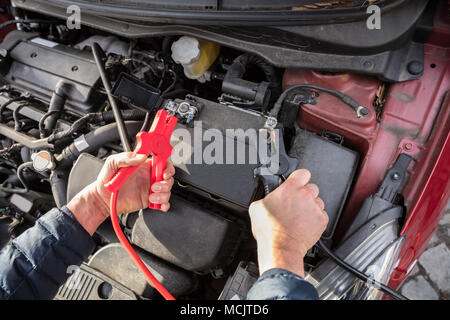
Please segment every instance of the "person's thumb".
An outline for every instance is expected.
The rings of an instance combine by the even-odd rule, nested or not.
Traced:
[[[104,170],[101,174],[103,180],[111,178],[119,169],[124,167],[139,166],[147,160],[147,156],[142,154],[136,154],[133,152],[124,152],[119,154],[113,155],[107,158]]]

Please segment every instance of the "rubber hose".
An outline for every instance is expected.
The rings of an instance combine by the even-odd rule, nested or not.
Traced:
[[[248,65],[254,65],[259,67],[264,73],[269,83],[270,88],[273,96],[277,97],[281,92],[279,81],[275,68],[264,59],[254,54],[250,53],[246,53],[237,57],[229,69],[227,73],[227,77],[229,76],[235,78],[242,78],[247,69]]]
[[[44,123],[44,127],[46,132],[52,132],[55,127],[57,121],[59,117],[58,111],[59,112],[63,110],[70,91],[73,85],[63,80],[57,84],[52,96],[49,106],[48,113],[53,112],[53,114],[47,117]],[[45,136],[41,136],[41,138],[45,138]]]
[[[60,208],[65,205],[66,205],[67,201],[67,173],[63,171],[55,170],[51,173],[50,177],[50,181],[52,193],[57,207]]]
[[[78,157],[82,153],[90,153],[95,151],[106,144],[118,141],[120,140],[120,138],[116,123],[111,123],[111,124],[101,127],[85,135],[83,143],[84,147],[77,147],[76,141],[64,149],[61,154],[56,156],[56,159],[62,167],[70,166]],[[134,137],[140,130],[142,122],[138,121],[126,121],[125,126],[130,137]]]
[[[70,128],[64,131],[55,133],[48,138],[48,143],[54,143],[70,136],[78,130],[84,126],[89,123],[96,123],[103,122],[110,123],[115,122],[114,114],[111,110],[106,112],[91,113],[86,115],[74,122]],[[146,112],[138,110],[126,110],[122,112],[122,116],[125,121],[137,121],[142,119],[146,116]]]

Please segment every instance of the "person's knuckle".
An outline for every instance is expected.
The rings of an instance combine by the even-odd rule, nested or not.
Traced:
[[[327,213],[325,211],[321,211],[323,225],[326,227],[327,226],[329,222],[329,218]]]
[[[106,164],[110,164],[113,163],[116,156],[117,155],[111,155],[107,157],[105,162]]]
[[[300,189],[299,194],[302,198],[306,200],[309,199],[313,199],[314,197],[313,192],[308,188],[306,187],[304,187]]]
[[[318,186],[318,185],[311,183],[312,184],[308,184],[307,186],[316,193],[319,194],[320,190]]]
[[[325,208],[325,204],[322,198],[318,197],[317,199],[316,197],[316,202],[322,210],[323,209]]]

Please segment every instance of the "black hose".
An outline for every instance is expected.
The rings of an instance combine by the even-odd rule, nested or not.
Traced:
[[[62,112],[62,110],[52,110],[54,111],[50,111],[45,114],[44,115],[40,120],[38,124],[39,134],[40,134],[40,138],[44,139],[47,135],[47,131],[45,128],[45,121],[50,117],[56,114],[58,114]]]
[[[67,186],[68,180],[67,171],[65,171],[53,170],[50,176],[50,182],[53,196],[57,207],[60,208],[66,204],[67,202]]]
[[[117,127],[117,123],[113,123],[99,128],[81,137],[82,141],[82,146],[76,141],[64,149],[61,154],[60,154],[55,157],[58,163],[58,167],[68,167],[76,160],[81,153],[90,153],[95,151],[106,144],[120,140],[120,136]],[[126,121],[125,125],[132,138],[138,133],[142,123],[141,121]]]
[[[27,103],[20,105],[13,111],[14,127],[14,129],[17,131],[21,131],[21,128],[22,126],[19,120],[19,113],[21,109],[27,106],[31,106],[31,104]]]
[[[269,86],[271,90],[273,96],[278,96],[281,92],[280,85],[280,81],[277,74],[276,69],[269,63],[264,59],[255,54],[249,53],[245,53],[236,58],[233,63],[229,70],[232,76],[241,78],[244,74],[249,65],[254,65],[259,67],[264,73],[270,85]],[[240,65],[236,68],[233,68],[233,65]]]
[[[110,111],[105,112],[91,113],[84,116],[73,123],[70,128],[64,131],[59,132],[55,133],[48,137],[48,143],[54,143],[63,139],[69,137],[76,132],[91,123],[97,123],[104,122],[108,124],[115,121],[114,114]],[[122,116],[125,121],[137,121],[145,118],[146,112],[140,110],[134,109],[121,111]]]
[[[130,121],[135,120],[135,121],[142,120],[145,116],[147,112],[136,109],[131,109],[129,110],[125,110],[121,111],[122,116],[125,122],[126,121]],[[115,121],[114,114],[113,112],[109,111],[105,112],[97,113],[97,115],[98,119],[103,122],[110,123]]]
[[[338,98],[353,109],[354,109],[358,117],[364,117],[370,114],[370,110],[368,108],[364,107],[351,97],[341,92],[331,89],[310,84],[301,84],[295,85],[290,87],[283,92],[278,99],[274,105],[274,106],[270,112],[270,116],[277,118],[280,111],[282,107],[282,105],[288,94],[294,90],[302,88],[307,88],[311,89],[325,92],[330,94]]]
[[[347,271],[351,273],[364,282],[369,283],[375,286],[380,290],[385,293],[397,300],[407,300],[409,299],[394,290],[383,284],[371,278],[362,272],[358,270],[337,256],[324,244],[322,240],[318,240],[317,246],[339,266]]]
[[[0,186],[0,190],[1,190],[8,193],[16,193],[23,194],[29,192],[29,187],[26,182],[25,178],[23,175],[23,170],[26,168],[33,168],[33,162],[29,161],[31,162],[26,162],[21,164],[17,169],[17,176],[24,188],[23,189],[17,188],[19,189],[14,188],[10,188],[4,187],[5,183],[4,183]]]
[[[272,99],[272,97],[277,97],[280,93],[280,82],[278,78],[276,69],[266,61],[255,54],[245,53],[235,59],[225,75],[222,84],[222,91],[224,92],[250,101],[254,101],[255,106],[266,110]],[[258,67],[263,71],[268,82],[263,82],[257,83],[242,79],[247,70],[249,65],[254,65]]]
[[[45,116],[44,114],[45,120],[40,120],[44,122],[45,127],[39,127],[40,133],[40,138],[46,138],[46,132],[51,133],[54,129],[60,113],[63,111],[65,104],[70,92],[72,85],[63,80],[57,84],[52,96],[49,106],[48,112]]]
[[[93,53],[95,61],[97,65],[102,81],[104,87],[107,93],[108,99],[111,105],[117,124],[117,129],[119,132],[119,136],[123,146],[124,150],[128,152],[132,150],[129,141],[129,137],[119,108],[116,101],[112,95],[112,89],[106,74],[103,62],[101,56],[105,55],[98,43],[93,43],[92,48]]]

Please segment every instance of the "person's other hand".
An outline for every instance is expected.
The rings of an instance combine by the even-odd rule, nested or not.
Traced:
[[[307,252],[320,238],[328,223],[328,216],[324,210],[324,202],[319,196],[319,188],[314,184],[308,184],[311,176],[310,171],[302,169],[292,173],[289,178],[274,191],[262,200],[252,203],[249,210],[253,233],[258,245],[258,261],[261,274],[272,268],[283,268],[304,277],[303,259]]]
[[[150,180],[151,160],[144,155],[137,155],[131,151],[109,156],[95,182],[86,187],[76,196],[70,201],[67,207],[84,228],[92,235],[98,227],[110,214],[110,206],[109,206],[111,194],[104,186],[121,167],[137,166],[138,168],[121,188],[118,193],[117,208],[119,214],[125,214],[148,208],[149,202],[157,204],[161,204],[161,211],[167,212],[171,206],[169,202],[174,181],[175,167],[168,161],[167,167],[163,175],[163,181],[153,184],[152,189],[152,193],[150,196]]]

